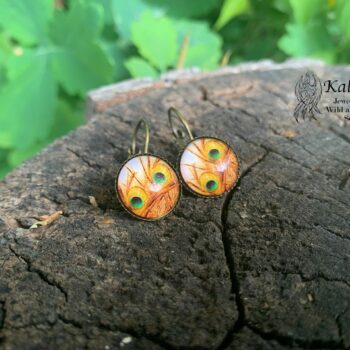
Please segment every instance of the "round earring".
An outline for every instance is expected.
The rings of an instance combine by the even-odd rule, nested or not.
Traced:
[[[147,122],[142,118],[136,126],[132,138],[132,143],[128,151],[129,157],[122,165],[117,175],[115,185],[117,197],[124,208],[132,215],[140,219],[151,221],[161,219],[170,213],[176,206],[180,197],[180,182],[175,170],[167,161],[157,156],[148,153],[149,135],[149,127]],[[136,151],[136,142],[137,134],[142,125],[145,130],[145,141],[143,153]]]
[[[187,133],[188,142],[180,153],[178,160],[178,167],[181,177],[183,183],[190,191],[199,196],[206,197],[218,197],[231,190],[235,185],[239,176],[239,161],[237,156],[229,144],[219,138],[203,136],[194,138],[187,122],[179,111],[172,106],[168,111],[169,122],[176,140],[184,142]],[[184,130],[180,130],[174,126],[173,118],[175,118],[181,123]]]

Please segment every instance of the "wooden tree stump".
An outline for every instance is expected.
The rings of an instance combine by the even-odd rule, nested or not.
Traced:
[[[2,349],[321,349],[350,349],[350,181],[346,178],[350,165],[350,133],[346,118],[324,112],[317,121],[307,121],[297,124],[292,115],[295,104],[294,85],[306,68],[311,68],[323,79],[343,79],[350,76],[350,68],[325,66],[316,62],[295,62],[279,65],[266,62],[220,70],[213,73],[188,72],[172,73],[155,82],[145,80],[129,82],[92,92],[89,96],[89,122],[71,134],[57,141],[32,160],[26,162],[0,183],[0,226],[1,236],[0,311]],[[158,222],[142,222],[128,215],[117,202],[113,185],[117,170],[126,157],[133,127],[139,118],[147,118],[151,126],[150,151],[175,162],[179,150],[169,129],[166,110],[173,105],[186,116],[196,135],[215,135],[230,142],[240,157],[243,172],[236,188],[224,198],[212,200],[195,197],[184,191],[180,204],[171,215]],[[39,216],[50,214],[60,210],[64,214],[49,225],[29,229]],[[321,105],[327,105],[331,96],[324,94]]]

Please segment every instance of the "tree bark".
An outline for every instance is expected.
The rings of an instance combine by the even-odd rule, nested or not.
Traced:
[[[292,113],[296,103],[293,86],[307,68],[313,69],[322,80],[350,77],[350,67],[325,66],[319,63],[302,61],[280,65],[268,62],[228,68],[210,73],[191,71],[170,73],[157,82],[146,80],[108,87],[89,93],[88,123],[50,146],[33,159],[26,162],[0,182],[0,252],[1,256],[0,289],[0,320],[2,347],[6,349],[332,349],[350,349],[350,192],[350,138],[349,123],[343,116],[324,111],[334,97],[324,92],[320,107],[323,114],[316,120],[296,123]],[[225,197],[213,200],[194,197],[184,190],[180,204],[171,215],[158,222],[141,222],[127,214],[115,199],[114,181],[118,168],[125,161],[133,127],[139,118],[148,118],[151,128],[150,151],[175,163],[179,149],[173,139],[167,120],[167,108],[175,106],[184,114],[196,135],[216,136],[228,141],[239,155],[242,169],[238,185]],[[64,214],[49,225],[30,229],[40,216],[60,211]]]

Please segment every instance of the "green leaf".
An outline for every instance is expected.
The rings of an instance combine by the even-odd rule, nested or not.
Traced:
[[[336,3],[335,13],[336,15],[336,20],[343,33],[348,40],[350,40],[350,27],[349,23],[350,9],[350,2],[346,0],[337,0]]]
[[[54,120],[53,124],[48,140],[51,141],[66,134],[70,131],[76,128],[84,123],[85,121],[83,108],[78,106],[73,106],[66,100],[58,99],[54,116]]]
[[[291,11],[290,0],[273,0],[273,7],[279,11],[283,13],[289,14]]]
[[[260,60],[264,58],[269,58],[279,62],[285,60],[285,54],[278,48],[277,43],[283,33],[285,32],[286,22],[290,16],[288,16],[283,12],[276,8],[275,2],[259,2],[251,2],[251,11],[247,15],[238,17],[223,27],[220,34],[224,41],[224,53],[229,48],[232,52],[230,62],[232,65],[241,61],[251,61]],[[285,3],[290,0],[284,0]]]
[[[300,23],[305,24],[312,18],[319,14],[320,12],[326,8],[326,1],[324,0],[290,0],[290,4],[292,8],[296,21]]]
[[[102,29],[103,19],[101,7],[93,3],[87,3],[76,0],[68,12],[58,11],[55,15],[51,30],[51,36],[55,47],[53,51],[53,66],[56,78],[68,93],[84,95],[89,90],[98,86],[106,84],[112,81],[113,68],[113,64],[97,39]]]
[[[5,65],[6,63],[7,56],[12,55],[13,51],[16,49],[16,45],[14,48],[13,45],[12,40],[5,33],[0,31],[0,65]]]
[[[39,50],[33,51],[26,51],[23,56],[13,57],[8,63],[8,81],[0,93],[0,147],[9,148],[23,149],[38,141],[46,138],[52,125],[53,119],[53,112],[56,95],[56,85],[47,56]]]
[[[111,0],[112,13],[117,30],[121,37],[126,41],[131,41],[131,27],[133,23],[138,21],[143,13],[147,11],[155,15],[159,15],[163,14],[163,10],[158,9],[153,7],[146,3],[141,0],[124,1],[118,0]]]
[[[129,73],[125,67],[124,64],[128,56],[128,51],[127,53],[125,49],[122,49],[118,42],[107,41],[103,41],[102,43],[105,51],[108,55],[110,59],[114,62],[114,71],[113,78],[114,81],[118,81],[123,80],[129,77],[130,77]]]
[[[40,151],[46,144],[47,143],[39,143],[22,150],[15,150],[9,153],[8,159],[8,163],[11,167],[15,167],[19,165],[24,161],[32,157]]]
[[[164,9],[164,10],[168,15],[178,17],[197,17],[206,15],[216,8],[218,4],[218,0],[190,0],[192,1],[184,0],[145,0],[145,2],[151,4],[156,7]]]
[[[325,50],[317,51],[311,54],[310,56],[322,60],[328,64],[332,64],[336,63],[336,51],[333,49],[328,49],[330,50]]]
[[[6,76],[4,68],[0,66],[0,92],[2,88],[5,85],[6,81]]]
[[[0,163],[0,180],[4,178],[12,169],[12,167],[6,163]]]
[[[221,37],[215,32],[211,31],[207,23],[205,22],[182,20],[178,20],[173,22],[177,33],[178,48],[180,48],[185,36],[189,36],[189,42],[184,63],[185,67],[191,67],[196,66],[205,69],[211,69],[217,67],[219,61],[222,55],[221,49],[222,43]]]
[[[104,15],[104,22],[108,25],[113,23],[112,8],[111,4],[112,0],[86,0],[91,2],[102,6],[103,7]]]
[[[38,43],[43,43],[46,39],[48,23],[53,13],[53,7],[52,0],[37,0],[33,1],[23,0],[0,0],[0,23],[6,30],[12,36],[20,42],[27,45]]]
[[[125,62],[125,65],[128,70],[133,77],[146,77],[157,78],[159,75],[155,68],[152,67],[149,63],[142,59],[137,57],[132,57]]]
[[[58,138],[66,134],[70,131],[76,128],[85,122],[83,108],[73,109],[72,106],[66,101],[59,98],[56,104],[56,109],[54,113],[54,118],[52,127],[48,136],[42,141],[36,143],[24,149],[16,149],[10,152],[9,153],[7,159],[8,159],[8,163],[11,167],[15,167],[21,164],[23,161],[32,157],[35,155],[48,144]]]
[[[219,30],[233,18],[248,11],[250,6],[249,5],[249,0],[225,0],[225,1],[221,9],[219,17],[216,22],[214,26],[216,30]]]
[[[9,152],[8,150],[2,149],[0,147],[0,169],[6,162],[7,164],[7,159]]]
[[[73,48],[80,41],[92,41],[97,39],[102,30],[103,24],[103,11],[101,6],[93,2],[88,2],[80,0],[75,0],[68,11],[64,10],[59,10],[55,11],[50,33],[54,43],[64,44],[65,47]]]
[[[323,23],[320,22],[316,23],[311,23],[304,25],[297,23],[290,23],[286,25],[287,33],[283,36],[282,36],[278,43],[279,46],[282,51],[291,56],[296,57],[310,56],[311,55],[318,52],[327,51],[333,47],[331,38],[329,34],[326,29],[326,27]]]
[[[6,81],[6,74],[5,70],[7,58],[7,55],[1,47],[0,48],[0,92],[1,90]]]
[[[82,42],[73,50],[63,50],[55,54],[53,61],[55,74],[56,78],[62,85],[67,92],[72,95],[77,94],[84,95],[89,90],[106,84],[112,82],[113,69],[113,65],[104,51],[98,43],[86,43]]]
[[[176,30],[171,20],[166,17],[157,17],[146,11],[141,17],[140,20],[132,24],[132,40],[142,56],[147,59],[150,63],[162,71],[175,63],[177,56],[177,35]]]
[[[0,148],[0,181],[12,168],[8,163],[7,158],[8,160],[9,151]]]

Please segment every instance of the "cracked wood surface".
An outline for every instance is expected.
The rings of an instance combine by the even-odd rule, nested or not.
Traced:
[[[221,74],[202,74],[198,77],[154,89],[148,87],[144,93],[103,102],[87,124],[70,135],[59,140],[9,175],[0,185],[0,247],[1,251],[0,294],[1,346],[5,349],[333,349],[350,349],[350,181],[345,177],[350,167],[350,131],[343,117],[324,113],[317,122],[296,123],[291,114],[295,104],[294,85],[304,68],[282,67],[240,72],[227,70]],[[119,165],[125,160],[133,126],[139,118],[146,117],[151,123],[150,150],[175,162],[178,150],[167,124],[166,110],[171,105],[179,108],[188,119],[196,135],[215,135],[231,142],[240,158],[243,171],[236,188],[225,197],[214,200],[197,198],[184,191],[180,204],[170,216],[159,222],[143,222],[130,217],[117,202],[114,191],[114,179]],[[315,65],[314,69],[321,78],[338,78],[350,75],[350,68]],[[63,210],[63,216],[49,226],[29,229],[38,216]],[[90,204],[89,196],[95,196],[98,206]],[[331,98],[323,95],[322,104],[327,104]]]

